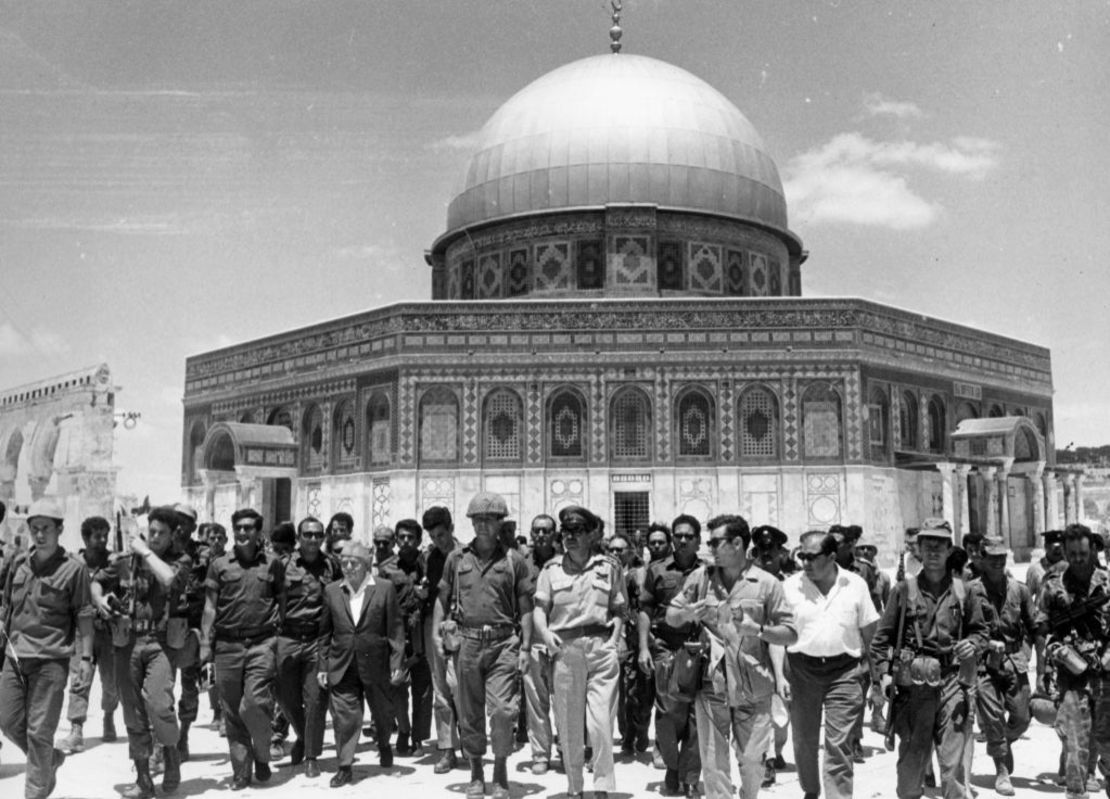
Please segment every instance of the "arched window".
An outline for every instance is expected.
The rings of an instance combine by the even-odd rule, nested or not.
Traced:
[[[874,387],[871,391],[868,405],[869,439],[873,456],[881,456],[886,454],[888,450],[888,435],[890,420],[890,406],[888,394],[884,388]]]
[[[270,413],[267,419],[267,425],[283,426],[295,434],[295,431],[292,412],[287,408],[283,406],[279,406]]]
[[[1001,405],[997,404],[992,404],[989,409],[988,416],[990,418],[1000,418],[1006,415]]]
[[[932,396],[929,401],[927,408],[928,418],[928,448],[930,452],[937,453],[944,452],[946,440],[946,429],[947,425],[945,404],[939,396]]]
[[[899,411],[899,425],[902,450],[918,450],[918,432],[919,428],[918,399],[912,391],[904,391],[901,396]]]
[[[302,462],[306,470],[316,471],[322,469],[324,462],[323,437],[323,414],[321,408],[314,403],[306,411],[304,415],[302,441]]]
[[[392,438],[391,411],[389,397],[383,392],[378,391],[372,395],[367,405],[366,420],[368,443],[368,456],[367,460],[370,465],[388,464],[392,459]]]
[[[644,392],[636,388],[628,387],[618,392],[612,400],[610,416],[611,422],[611,459],[616,460],[644,460],[651,457],[650,435],[651,429],[651,417],[649,400]]]
[[[339,403],[334,415],[334,425],[332,439],[336,465],[347,465],[354,462],[356,455],[356,429],[354,405],[351,401],[347,400]]]
[[[483,415],[484,453],[486,461],[507,462],[519,462],[522,457],[522,406],[519,396],[514,392],[507,389],[496,389],[487,396]]]
[[[680,457],[708,458],[713,455],[713,442],[715,438],[714,405],[710,396],[701,388],[691,388],[680,395],[676,407],[675,429],[678,441],[677,452]]]
[[[805,459],[818,458],[839,458],[842,450],[841,400],[839,395],[832,386],[826,383],[815,383],[806,388],[802,398],[804,453]]]
[[[459,404],[457,396],[450,388],[437,386],[427,390],[421,398],[419,426],[420,434],[420,459],[422,463],[448,463],[458,461],[458,422]]]
[[[773,458],[778,455],[779,427],[779,413],[777,399],[771,391],[764,387],[755,387],[745,391],[740,400],[739,418],[741,427],[740,446],[741,458]]]
[[[256,423],[255,414],[253,410],[246,410],[240,415],[239,422],[246,424],[252,424]]]
[[[586,454],[586,405],[580,394],[572,389],[562,389],[553,395],[549,407],[548,421],[549,433],[548,438],[551,457],[584,459]]]
[[[977,419],[979,415],[978,409],[972,403],[964,401],[957,405],[955,413],[955,422],[957,425],[961,422],[968,419]]]

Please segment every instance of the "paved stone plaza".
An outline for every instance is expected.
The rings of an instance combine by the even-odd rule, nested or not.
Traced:
[[[364,797],[372,795],[422,797],[463,795],[469,773],[461,768],[448,775],[433,774],[433,755],[418,760],[397,757],[394,768],[385,773],[377,765],[376,751],[371,743],[362,748],[355,766],[355,783],[334,791],[327,784],[336,767],[329,729],[321,778],[307,780],[299,767],[294,774],[284,760],[267,786],[253,786],[238,795],[244,797]],[[87,750],[66,760],[53,799],[116,799],[133,778],[119,712],[116,721],[122,737],[118,743],[102,744],[96,736],[87,738]],[[210,712],[202,705],[200,724],[191,731],[192,760],[183,765],[183,783],[174,796],[230,796],[227,743],[209,726]],[[1016,772],[1013,782],[1019,798],[1057,794],[1063,797],[1064,789],[1053,784],[1059,747],[1053,730],[1034,722],[1025,738],[1015,744]],[[856,797],[893,797],[895,756],[882,750],[881,736],[867,730],[863,744],[874,754],[856,768]],[[526,747],[516,750],[509,763],[513,797],[564,797],[566,786],[563,774],[554,769],[541,778],[530,774],[528,751]],[[617,791],[611,798],[659,796],[663,772],[654,769],[647,754],[635,761],[617,760]],[[0,798],[13,799],[23,794],[23,755],[7,740],[0,752]],[[985,744],[976,744],[972,783],[980,796],[993,796],[993,766],[985,751]],[[779,775],[775,787],[761,791],[761,796],[796,799],[801,796],[789,742],[785,754],[791,769]],[[91,735],[99,734],[99,719],[91,717],[87,729]],[[98,686],[94,686],[90,707],[99,707]],[[928,790],[927,796],[940,796],[939,790]]]

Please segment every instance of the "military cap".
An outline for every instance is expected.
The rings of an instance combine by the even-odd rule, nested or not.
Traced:
[[[28,510],[27,521],[30,522],[33,518],[40,517],[52,519],[60,522],[64,520],[64,512],[61,505],[54,499],[46,498],[42,498],[33,502]]]
[[[1061,544],[1063,541],[1063,531],[1056,529],[1052,530],[1046,530],[1041,533],[1044,539],[1044,544],[1048,546],[1056,544]]]
[[[599,517],[584,507],[576,505],[571,505],[560,510],[558,515],[561,527],[584,527],[588,532],[593,532],[601,528],[602,522]]]
[[[342,559],[352,558],[360,560],[369,565],[373,562],[373,554],[367,546],[359,542],[353,543],[348,541],[341,554]]]
[[[470,501],[466,512],[467,517],[484,516],[492,516],[503,518],[508,515],[507,503],[501,495],[493,492],[478,492]]]
[[[764,550],[785,545],[788,540],[787,535],[782,531],[775,527],[768,525],[764,525],[755,528],[751,533],[752,542],[759,548]]]
[[[982,539],[981,546],[981,550],[984,555],[989,556],[1007,555],[1009,550],[1005,542],[1001,537],[993,536],[987,536]]]
[[[918,539],[927,538],[937,538],[952,542],[952,533],[951,526],[947,520],[937,517],[929,517],[922,521],[917,534]]]

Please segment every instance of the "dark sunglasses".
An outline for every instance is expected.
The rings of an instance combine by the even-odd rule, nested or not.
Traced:
[[[707,542],[707,546],[711,549],[715,549],[724,544],[733,545],[734,539],[730,538],[725,538],[710,538]]]
[[[693,540],[697,538],[696,534],[688,533],[676,533],[671,535],[674,540]]]
[[[807,563],[825,555],[825,553],[815,553],[799,552],[796,556],[799,561],[803,563]]]
[[[305,531],[300,534],[301,538],[308,539],[317,539],[321,540],[325,538],[325,533],[322,531]]]
[[[254,531],[256,528],[253,523],[242,523],[234,526],[233,530],[240,531]]]
[[[565,526],[560,529],[561,534],[565,536],[573,536],[584,535],[588,533],[587,529],[583,527],[565,527]]]

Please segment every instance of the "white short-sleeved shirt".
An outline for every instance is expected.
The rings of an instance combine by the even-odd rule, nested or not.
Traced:
[[[879,620],[866,581],[858,575],[838,567],[836,579],[827,595],[823,595],[810,579],[801,571],[785,579],[783,586],[786,601],[793,611],[798,637],[795,643],[787,647],[788,652],[801,653],[815,657],[833,657],[847,654],[859,658],[862,653],[861,629]]]

